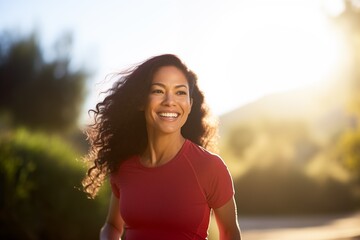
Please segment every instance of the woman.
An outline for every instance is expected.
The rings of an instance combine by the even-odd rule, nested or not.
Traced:
[[[220,239],[241,239],[237,220],[233,184],[229,171],[220,157],[208,151],[213,141],[215,128],[205,121],[208,114],[204,101],[204,97],[198,87],[196,75],[185,66],[176,56],[168,54],[151,58],[134,68],[122,74],[119,80],[109,91],[109,95],[92,110],[95,120],[88,133],[91,144],[91,151],[87,158],[92,164],[83,183],[86,192],[93,198],[109,173],[112,192],[107,219],[100,233],[100,239],[119,239],[125,231],[126,240],[149,239],[160,240],[207,239],[207,232],[211,210],[213,210],[219,227]]]

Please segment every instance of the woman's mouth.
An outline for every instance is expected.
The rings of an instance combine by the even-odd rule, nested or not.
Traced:
[[[177,118],[180,114],[172,112],[161,112],[157,114],[160,115],[158,116],[165,118],[169,118],[173,119]]]

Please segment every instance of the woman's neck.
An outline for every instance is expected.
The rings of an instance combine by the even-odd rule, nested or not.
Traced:
[[[180,150],[184,143],[186,139],[180,134],[169,136],[170,135],[165,136],[148,136],[148,145],[145,151],[141,156],[141,160],[144,165],[150,167],[154,167],[162,165],[173,159]]]

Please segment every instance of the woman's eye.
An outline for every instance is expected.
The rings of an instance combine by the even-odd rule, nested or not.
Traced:
[[[155,89],[150,92],[154,94],[159,94],[163,93],[163,91],[159,89]]]
[[[185,91],[178,91],[177,94],[180,95],[187,95],[187,92]]]

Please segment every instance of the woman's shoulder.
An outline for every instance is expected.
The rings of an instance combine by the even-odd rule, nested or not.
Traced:
[[[189,162],[193,169],[199,183],[203,191],[209,206],[212,208],[217,208],[224,205],[233,195],[234,192],[232,180],[230,173],[225,163],[222,158],[218,155],[207,150],[195,144],[191,144],[189,148],[188,154],[188,158]]]
[[[190,159],[193,164],[198,165],[203,165],[211,167],[215,167],[221,165],[225,165],[224,161],[223,160],[219,155],[208,150],[188,140],[189,144],[189,145],[186,152],[187,157]]]

